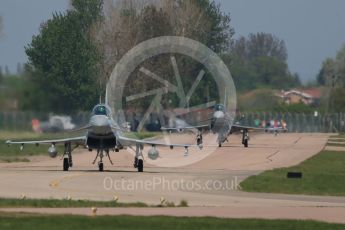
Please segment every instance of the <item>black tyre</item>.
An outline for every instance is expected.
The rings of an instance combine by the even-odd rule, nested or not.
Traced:
[[[68,158],[64,158],[63,161],[63,171],[68,171],[69,167],[69,162]]]
[[[219,147],[222,147],[222,143],[220,141],[218,144]]]
[[[248,147],[248,140],[244,140],[244,147]]]
[[[143,172],[144,164],[142,159],[138,159],[138,165],[137,166],[138,172]]]
[[[135,169],[136,168],[138,167],[138,158],[135,157],[134,164],[133,163]]]
[[[99,171],[102,172],[104,171],[104,164],[103,163],[99,163]]]

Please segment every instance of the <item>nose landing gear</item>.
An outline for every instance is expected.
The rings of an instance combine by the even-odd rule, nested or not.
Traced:
[[[248,131],[247,129],[243,129],[242,144],[245,146],[243,147],[248,147],[249,136]]]
[[[197,141],[197,145],[198,145],[201,150],[203,146],[203,139],[202,134],[200,131],[197,135],[196,139]]]
[[[101,172],[104,170],[104,166],[103,162],[99,162],[98,165],[100,173]]]
[[[103,150],[104,149],[98,149],[97,152],[97,154],[93,162],[93,164],[95,164],[98,157],[100,158],[100,161],[98,163],[99,171],[102,172],[104,171],[104,167],[103,158],[104,156],[103,151],[105,151],[106,154],[105,154],[108,158],[111,164],[113,165],[113,163],[110,157],[109,153],[109,149]]]

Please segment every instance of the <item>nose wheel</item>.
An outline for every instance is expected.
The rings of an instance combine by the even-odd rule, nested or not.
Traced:
[[[197,144],[201,150],[203,147],[203,139],[201,131],[199,131],[196,138],[197,142]]]
[[[248,143],[249,137],[248,131],[249,130],[245,129],[243,130],[242,143],[244,146],[244,147],[248,147]]]
[[[98,167],[99,165],[99,171],[102,172],[104,171],[104,166],[103,162],[99,162]]]
[[[98,165],[99,171],[102,172],[104,171],[104,167],[103,158],[105,156],[107,156],[111,164],[113,165],[113,163],[111,159],[109,154],[109,150],[108,149],[104,150],[101,149],[97,150],[97,154],[93,162],[93,164],[95,164],[99,156],[100,161],[99,159]],[[105,150],[105,154],[104,156],[104,152]]]

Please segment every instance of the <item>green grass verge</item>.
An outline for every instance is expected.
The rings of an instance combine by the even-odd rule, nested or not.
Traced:
[[[339,139],[341,138],[336,139],[338,138],[332,138],[327,141],[341,142],[344,142],[345,144],[345,138]]]
[[[328,143],[325,145],[330,146],[334,146],[341,147],[345,147],[345,142],[343,143]]]
[[[187,201],[181,200],[179,204],[175,205],[175,203],[167,201],[157,205],[149,205],[145,203],[140,202],[128,203],[122,203],[115,201],[99,201],[81,200],[77,200],[61,199],[63,200],[55,199],[22,199],[0,198],[0,207],[34,207],[49,208],[72,207],[188,207]]]
[[[244,191],[253,192],[266,192],[273,193],[296,194],[323,195],[338,196],[345,196],[345,188],[344,184],[345,178],[345,152],[337,151],[323,151],[318,154],[296,166],[285,168],[276,169],[264,172],[258,175],[249,177],[240,184]],[[291,179],[287,178],[287,172],[303,172],[303,179]]]
[[[149,217],[137,216],[97,216],[91,217],[83,216],[51,215],[23,214],[19,213],[15,214],[10,214],[0,213],[0,229],[4,230],[9,229],[17,229],[38,230],[42,229],[59,230],[63,229],[67,230],[71,229],[75,230],[82,229],[82,230],[89,229],[148,229],[195,229],[199,230],[204,229],[268,229],[266,230],[275,229],[287,230],[294,229],[311,229],[315,230],[322,229],[330,229],[335,230],[340,229],[344,229],[345,225],[338,224],[334,224],[312,221],[278,220],[239,219],[232,219],[205,217],[178,217],[156,216]]]
[[[345,138],[345,133],[341,133],[337,135],[331,135],[330,138]]]
[[[130,203],[121,203],[114,201],[101,201],[79,200],[75,200],[61,199],[63,200],[55,199],[16,199],[0,198],[0,207],[34,207],[49,208],[72,207],[148,207],[148,205],[144,203],[140,202]]]

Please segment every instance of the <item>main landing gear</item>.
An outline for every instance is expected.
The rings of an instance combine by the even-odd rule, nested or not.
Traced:
[[[137,168],[138,172],[143,172],[144,166],[142,151],[143,149],[143,145],[137,144],[136,147],[136,152],[134,160],[134,165],[133,163],[134,168]]]
[[[71,166],[72,168],[73,164],[72,160],[72,156],[71,152],[72,154],[71,142],[66,142],[64,146],[63,164],[63,171],[68,171]]]
[[[198,146],[201,147],[202,147],[203,141],[202,132],[201,134],[200,130],[196,137],[197,143]]]
[[[98,156],[100,159],[100,161],[98,163],[98,167],[100,172],[103,172],[104,170],[104,165],[103,161],[104,153],[105,151],[105,156],[107,156],[111,164],[113,165],[113,163],[110,157],[109,153],[109,149],[104,149],[106,150],[100,149],[98,149],[97,152],[97,154],[93,162],[93,164],[95,164],[97,160]]]
[[[248,147],[249,136],[248,131],[247,129],[243,129],[242,144],[245,146],[243,147]]]

